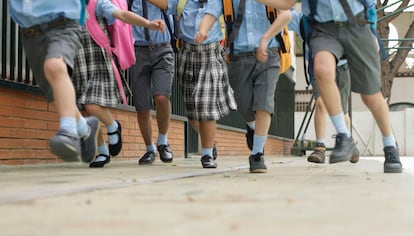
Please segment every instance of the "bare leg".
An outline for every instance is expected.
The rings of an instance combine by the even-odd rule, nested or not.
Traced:
[[[86,112],[90,115],[98,117],[101,122],[102,122],[107,126],[111,125],[114,121],[114,119],[110,109],[94,104],[86,104],[85,107]]]
[[[171,106],[169,98],[165,96],[155,96],[155,101],[157,112],[157,116],[156,114],[159,133],[166,134],[168,133],[169,124],[170,120],[171,112]]]
[[[256,113],[255,135],[266,136],[267,136],[270,127],[271,121],[271,116],[267,111],[261,110],[257,110]]]
[[[361,93],[361,97],[364,103],[370,110],[373,115],[380,130],[383,136],[388,136],[392,135],[391,124],[390,126],[389,110],[387,105],[381,93],[379,91],[378,93],[371,95],[362,95]]]
[[[203,121],[199,122],[200,128],[200,132],[202,147],[205,148],[213,148],[213,144],[215,140],[216,130],[216,121],[214,120],[210,121]]]
[[[151,110],[147,110],[143,111],[137,112],[137,118],[138,122],[141,132],[143,138],[146,145],[150,145],[153,143],[152,140],[152,125],[151,114]]]
[[[315,76],[317,83],[318,89],[324,102],[326,108],[330,116],[336,115],[342,113],[342,107],[340,98],[340,94],[335,80],[336,76],[336,61],[333,55],[325,50],[321,52],[317,53],[314,59],[314,68]]]
[[[321,97],[319,96],[316,100],[315,114],[314,118],[314,122],[316,138],[319,140],[323,140],[325,139],[326,131],[326,125],[327,112],[323,101]]]
[[[80,114],[77,108],[76,103],[76,97],[74,88],[68,73],[66,65],[62,58],[52,58],[46,60],[44,64],[44,69],[45,75],[53,91],[54,101],[59,117],[74,117],[77,121],[80,117]]]

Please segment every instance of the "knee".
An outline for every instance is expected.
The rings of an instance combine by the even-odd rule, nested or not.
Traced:
[[[156,95],[158,96],[154,96],[154,98],[155,104],[162,105],[169,104],[170,101],[168,97],[163,95]]]
[[[58,58],[50,58],[52,59],[47,59],[44,64],[44,71],[46,76],[50,78],[53,78],[62,73],[68,73],[66,65],[63,60],[64,59]]]
[[[370,95],[361,95],[361,97],[365,105],[369,108],[375,108],[379,107],[386,106],[386,104],[385,100],[380,92],[378,92],[378,93]]]
[[[96,115],[102,110],[100,106],[95,104],[86,104],[84,107],[87,114],[90,115]]]
[[[321,64],[316,64],[318,65],[314,65],[314,69],[315,79],[319,82],[328,80],[334,75],[330,69],[326,66],[322,66]]]

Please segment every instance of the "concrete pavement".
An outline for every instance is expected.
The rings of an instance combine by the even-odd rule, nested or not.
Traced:
[[[383,158],[365,157],[357,164],[346,163],[317,165],[307,162],[305,157],[267,156],[266,163],[269,169],[267,174],[249,174],[247,157],[218,157],[218,169],[202,169],[198,158],[176,158],[172,164],[164,164],[158,160],[151,166],[137,166],[137,160],[125,161],[114,160],[104,169],[90,169],[82,163],[20,166],[0,166],[0,236],[28,235],[32,236],[59,235],[181,235],[354,235],[414,235],[414,157],[403,157],[404,172],[400,174],[383,174]]]

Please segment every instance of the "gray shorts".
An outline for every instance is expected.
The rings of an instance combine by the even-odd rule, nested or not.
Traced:
[[[336,82],[340,93],[341,99],[342,108],[344,113],[348,113],[348,101],[350,94],[350,89],[351,79],[349,73],[349,69],[347,64],[343,64],[336,67]],[[311,82],[315,99],[319,97],[320,95],[319,90],[318,92],[317,84],[316,80],[312,77]]]
[[[24,50],[35,79],[39,86],[45,94],[48,102],[53,102],[53,92],[45,76],[43,67],[46,60],[52,58],[63,58],[68,68],[68,71],[71,76],[74,64],[74,59],[81,45],[79,36],[81,28],[77,23],[73,21],[41,32],[32,36],[26,36],[22,35],[22,42]]]
[[[130,69],[130,74],[134,105],[137,111],[149,110],[153,108],[153,96],[162,95],[169,97],[171,96],[172,86],[174,76],[175,64],[175,55],[171,46],[169,43],[150,48],[143,46],[135,46],[136,63]]]
[[[251,121],[255,120],[255,110],[264,110],[272,114],[274,113],[274,100],[277,82],[279,78],[280,62],[279,56],[276,49],[273,53],[269,51],[269,56],[267,62],[263,63],[258,62],[255,56],[253,55],[242,57],[236,60],[231,60],[229,67],[229,75],[230,83],[234,91],[236,101],[238,110],[242,115],[246,121]]]
[[[381,90],[380,69],[380,59],[376,44],[376,39],[367,24],[359,24],[355,26],[350,26],[346,24],[324,23],[318,23],[312,26],[313,28],[312,36],[310,42],[310,47],[314,56],[321,51],[328,51],[334,55],[339,60],[345,54],[348,61],[350,75],[351,77],[351,91],[362,94],[375,94]]]

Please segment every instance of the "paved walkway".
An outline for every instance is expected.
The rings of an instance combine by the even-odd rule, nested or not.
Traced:
[[[306,158],[295,157],[267,156],[266,160],[269,170],[267,174],[249,174],[247,157],[221,157],[218,161],[219,169],[202,169],[198,158],[190,159],[177,158],[172,164],[164,164],[157,160],[153,166],[138,166],[136,161],[114,161],[103,169],[89,169],[86,165],[78,163],[72,164],[15,166],[0,166],[0,236],[26,235],[35,236],[86,235],[90,236],[163,235],[191,236],[196,235],[344,235],[410,235],[414,235],[414,157],[403,157],[404,170],[403,174],[383,174],[382,169],[382,158],[363,158],[358,164],[344,163],[332,165],[326,164],[320,165],[307,163]]]

